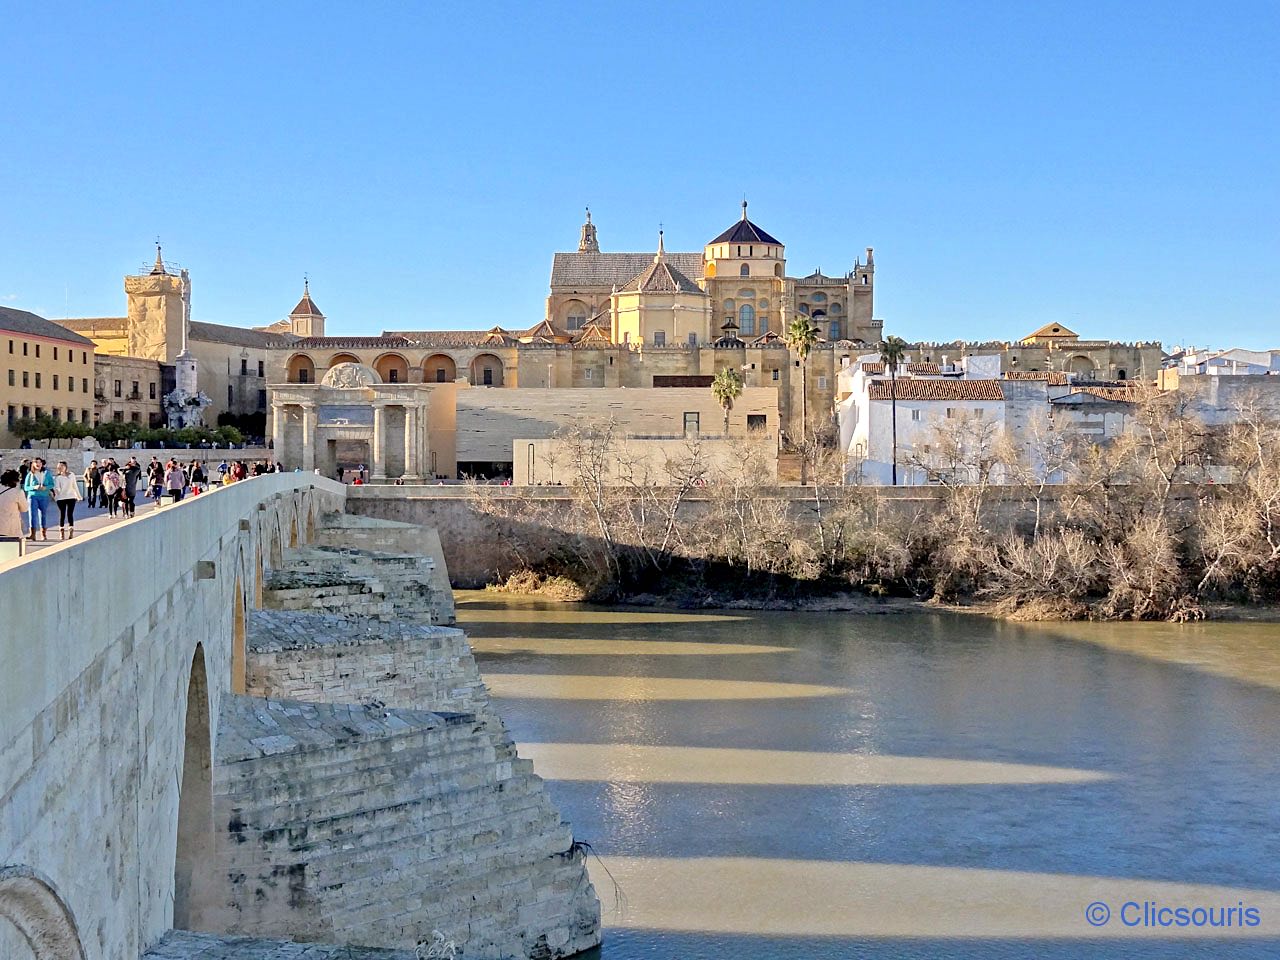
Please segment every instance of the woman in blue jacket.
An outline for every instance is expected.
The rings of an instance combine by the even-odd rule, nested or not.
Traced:
[[[52,472],[48,470],[44,459],[38,457],[33,460],[24,480],[23,487],[29,501],[30,517],[30,540],[35,541],[38,529],[42,540],[48,541],[47,530],[49,515],[52,510],[54,485],[54,478]]]

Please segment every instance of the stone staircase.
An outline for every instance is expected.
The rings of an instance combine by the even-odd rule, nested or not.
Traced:
[[[600,905],[586,872],[584,857],[528,760],[522,760],[490,700],[462,631],[433,622],[452,615],[452,604],[439,601],[439,568],[424,558],[328,545],[287,550],[284,568],[268,573],[263,609],[249,613],[246,652],[248,695],[226,697],[222,703],[214,770],[217,875],[222,879],[222,905],[215,912],[216,929],[229,933],[407,949],[437,929],[454,941],[465,960],[566,957],[599,944]]]

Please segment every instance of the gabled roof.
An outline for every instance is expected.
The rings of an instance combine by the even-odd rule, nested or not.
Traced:
[[[1056,323],[1050,323],[1023,337],[1022,343],[1038,339],[1079,339],[1079,335],[1062,324]]]
[[[518,339],[505,329],[499,326],[495,326],[485,333],[481,343],[488,345],[513,345],[519,343]]]
[[[751,345],[761,345],[779,343],[785,344],[785,338],[777,332],[770,330],[756,337],[750,341]]]
[[[612,253],[588,252],[554,253],[550,284],[552,288],[586,289],[599,288],[606,292],[613,287],[620,287],[643,271],[652,263],[653,254],[628,252]],[[703,277],[703,256],[701,252],[668,252],[665,256],[674,267],[687,277],[696,279]]]
[[[872,381],[868,386],[868,399],[873,400],[891,400],[895,395],[897,400],[914,401],[962,401],[969,400],[992,401],[1003,400],[1003,394],[998,380],[897,380],[896,384],[892,381]]]
[[[742,216],[740,220],[711,241],[710,244],[726,242],[731,243],[757,243],[782,246],[781,242],[764,231],[747,219],[747,203],[744,199],[742,206]]]
[[[706,296],[705,291],[678,269],[660,252],[647,269],[631,279],[620,288],[620,292],[626,291],[657,294],[682,293]]]
[[[288,344],[297,339],[291,335],[225,325],[193,321],[188,326],[188,340],[218,343],[249,347],[268,348]]]
[[[586,343],[599,342],[608,343],[612,342],[609,330],[593,319],[587,323],[579,330],[575,332],[572,339],[574,343]]]
[[[66,327],[27,311],[12,308],[0,307],[0,330],[31,336],[72,343],[82,346],[95,347],[94,341],[70,330]]]
[[[823,274],[820,268],[807,276],[796,278],[796,283],[806,285],[844,285],[848,283],[848,276],[835,277]]]
[[[557,329],[549,320],[545,319],[538,324],[520,334],[519,339],[524,342],[559,343],[568,343],[571,339],[570,333]]]

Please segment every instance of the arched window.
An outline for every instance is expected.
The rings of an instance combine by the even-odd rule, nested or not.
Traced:
[[[568,302],[565,309],[565,325],[567,330],[574,331],[581,329],[586,323],[588,312],[587,306],[584,302],[575,299]]]
[[[1117,372],[1118,379],[1123,381],[1127,379],[1127,372],[1125,368],[1119,368]]]
[[[829,340],[834,342],[840,339],[840,327],[838,321],[832,320],[829,326]]]
[[[745,263],[740,266],[740,276],[745,277],[750,276],[749,265]]]
[[[780,278],[784,276],[783,268],[783,264],[777,263],[774,268],[774,275]]]
[[[739,310],[739,316],[738,323],[742,334],[747,334],[754,335],[755,331],[755,309],[749,304],[743,304]]]

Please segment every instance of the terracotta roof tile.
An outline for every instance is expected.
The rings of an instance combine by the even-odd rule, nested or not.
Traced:
[[[68,342],[83,346],[94,347],[94,342],[90,339],[72,331],[67,327],[24,310],[0,306],[0,330],[49,339]]]
[[[874,381],[869,384],[868,395],[870,400],[891,400],[896,389],[896,399],[911,401],[953,400],[1004,400],[998,380],[909,380],[892,381]]]
[[[263,348],[282,346],[292,342],[296,339],[291,335],[272,333],[260,330],[211,323],[191,321],[188,328],[188,335],[190,340]]]
[[[912,362],[906,364],[907,373],[913,375],[941,375],[941,368],[939,364],[931,362]],[[870,375],[885,375],[886,368],[884,362],[864,362],[861,367],[864,373]]]
[[[1055,371],[1010,370],[1004,374],[1005,379],[1010,380],[1033,381],[1045,381],[1050,385],[1060,386],[1068,384],[1069,380],[1068,376],[1065,372]]]
[[[624,291],[637,291],[643,293],[682,293],[706,296],[705,291],[673,265],[664,255],[655,260],[643,271],[631,279],[620,289]]]
[[[607,289],[622,286],[647,269],[653,262],[654,253],[618,253],[572,252],[554,254],[551,278],[551,287],[587,288],[594,287]],[[699,252],[669,252],[664,256],[684,276],[697,280],[703,276],[703,255]]]

